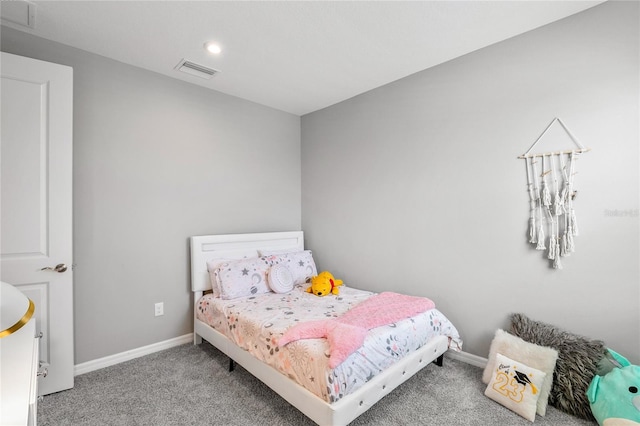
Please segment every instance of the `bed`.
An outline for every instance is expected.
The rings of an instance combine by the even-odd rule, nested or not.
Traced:
[[[449,349],[460,350],[462,344],[456,329],[442,313],[434,309],[395,323],[369,330],[364,345],[333,370],[328,367],[328,345],[325,339],[304,339],[279,347],[278,340],[289,326],[321,317],[337,318],[374,294],[352,288],[347,285],[340,287],[340,296],[317,297],[304,291],[308,285],[299,282],[287,293],[255,292],[245,297],[223,298],[212,289],[210,273],[212,262],[225,261],[232,263],[247,262],[257,256],[267,264],[265,253],[280,259],[288,253],[311,254],[304,251],[303,235],[301,231],[198,236],[191,237],[191,274],[194,303],[194,344],[200,344],[203,338],[230,358],[230,366],[237,363],[276,392],[318,425],[346,425],[394,389],[430,363],[435,362],[442,366],[442,356]],[[300,361],[301,355],[314,361],[305,365]],[[245,275],[252,268],[242,268]],[[311,268],[304,266],[306,272],[311,273]]]

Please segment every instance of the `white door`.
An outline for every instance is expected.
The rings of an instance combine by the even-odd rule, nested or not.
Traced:
[[[40,360],[47,373],[46,377],[40,376],[38,385],[41,396],[73,387],[74,374],[73,326],[72,215],[72,101],[73,79],[72,68],[9,54],[2,53],[0,65],[1,71],[0,208],[0,279],[17,287],[36,304],[36,333],[42,333],[40,344]]]

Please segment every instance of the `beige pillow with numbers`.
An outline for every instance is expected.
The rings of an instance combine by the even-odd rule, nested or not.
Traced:
[[[558,356],[558,351],[552,348],[544,346],[540,346],[526,341],[503,330],[499,329],[496,332],[490,347],[490,352],[487,365],[484,371],[482,379],[484,383],[489,383],[494,372],[496,360],[496,354],[500,353],[512,359],[516,359],[530,366],[546,373],[545,380],[540,390],[540,396],[537,403],[537,414],[545,416],[549,397],[553,383],[553,374]]]
[[[540,390],[547,374],[529,366],[521,362],[513,360],[498,353],[496,356],[496,362],[491,377],[491,379],[485,391],[485,395],[490,398],[513,411],[532,422],[535,421],[537,402],[540,396]]]

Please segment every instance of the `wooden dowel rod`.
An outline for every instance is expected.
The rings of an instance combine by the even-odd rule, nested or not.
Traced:
[[[537,154],[526,154],[516,157],[520,159],[539,157],[547,156],[556,155],[575,153],[583,153],[588,152],[592,149],[588,148],[580,148],[582,149],[567,150],[554,152],[550,152]]]

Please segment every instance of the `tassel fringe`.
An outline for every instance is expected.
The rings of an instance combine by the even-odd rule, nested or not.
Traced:
[[[535,216],[533,213],[530,218],[529,225],[529,243],[533,243],[533,244],[537,243],[536,225],[535,220]]]
[[[553,263],[553,267],[554,269],[558,269],[562,270],[563,268],[560,258],[560,256],[556,256]]]
[[[567,242],[567,255],[568,257],[569,253],[575,252],[575,248],[573,236],[571,229],[567,232],[566,236]]]
[[[538,230],[536,251],[537,250],[546,250],[545,243],[545,238],[544,229],[542,223],[540,223]]]
[[[568,250],[568,245],[567,232],[565,232],[561,239],[560,248],[560,256],[565,257],[569,256],[571,254]]]
[[[575,213],[574,209],[571,209],[570,216],[570,225],[572,232],[574,236],[579,236],[577,222]]]
[[[549,260],[553,260],[557,257],[556,250],[556,246],[557,244],[555,235],[552,234],[549,241],[549,247],[548,258]]]

